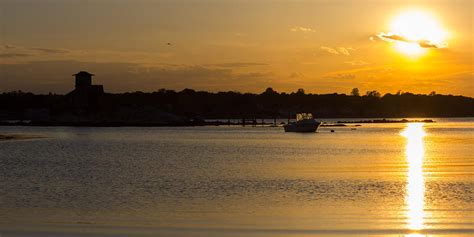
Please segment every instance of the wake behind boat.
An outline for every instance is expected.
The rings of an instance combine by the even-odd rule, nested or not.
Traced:
[[[292,122],[287,124],[283,126],[286,133],[287,132],[315,132],[318,128],[320,126],[321,122],[316,121],[313,117],[311,113],[298,113],[296,116],[296,122]]]

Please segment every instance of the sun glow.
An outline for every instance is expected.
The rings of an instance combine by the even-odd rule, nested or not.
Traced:
[[[428,48],[437,48],[446,47],[445,41],[447,34],[432,15],[420,10],[413,10],[411,11],[407,11],[399,15],[392,21],[391,28],[391,34],[397,36],[398,38],[395,43],[395,48],[400,52],[410,56],[418,56],[426,53]]]
[[[423,129],[423,124],[419,123],[412,123],[407,125],[406,129],[401,134],[407,139],[406,152],[406,157],[408,165],[407,180],[407,190],[406,204],[407,210],[406,214],[407,218],[407,225],[408,229],[416,231],[424,228],[424,220],[425,216],[424,207],[424,191],[425,187],[424,182],[423,168],[424,150],[424,139],[425,133]]]
[[[427,49],[421,47],[417,44],[416,43],[400,42],[396,42],[394,47],[395,47],[396,50],[406,55],[411,56],[418,56],[422,55],[427,52]]]

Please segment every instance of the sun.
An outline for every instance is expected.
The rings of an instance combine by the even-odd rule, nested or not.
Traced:
[[[391,24],[391,34],[401,38],[395,42],[395,48],[400,52],[410,56],[419,56],[427,52],[427,49],[431,47],[445,47],[446,43],[445,42],[447,34],[445,30],[443,29],[434,16],[424,11],[418,10],[411,10],[403,12],[394,18]]]

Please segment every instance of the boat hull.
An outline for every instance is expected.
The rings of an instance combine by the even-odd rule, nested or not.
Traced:
[[[288,124],[284,126],[285,133],[286,132],[298,132],[302,133],[306,132],[308,133],[312,132],[316,132],[321,123],[319,122],[314,122],[316,123],[307,124],[309,123],[303,124],[298,124],[292,123],[294,124]]]

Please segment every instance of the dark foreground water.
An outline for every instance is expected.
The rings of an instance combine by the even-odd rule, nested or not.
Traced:
[[[437,124],[364,124],[355,130],[351,127],[322,128],[315,134],[284,133],[282,128],[258,127],[120,128],[29,127],[0,127],[0,134],[16,134],[34,138],[28,139],[0,141],[0,233],[1,237],[14,236],[325,236],[329,235],[420,236],[474,236],[474,119],[437,119]]]

